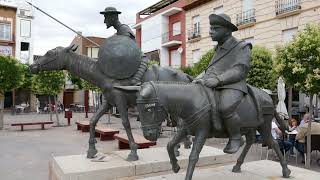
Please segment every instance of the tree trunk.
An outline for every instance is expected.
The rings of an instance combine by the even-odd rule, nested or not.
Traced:
[[[316,99],[315,105],[315,109],[314,113],[315,113],[314,117],[318,118],[318,95],[315,95]]]
[[[48,107],[49,105],[48,109],[49,107],[50,121],[54,121],[52,119],[52,109],[51,98],[49,94],[49,100]]]
[[[289,87],[288,92],[288,114],[290,120],[292,117],[292,87]]]
[[[305,165],[306,168],[310,168],[311,152],[311,123],[313,119],[314,108],[313,107],[313,98],[314,94],[310,95],[309,102],[309,111],[311,118],[312,119],[308,122],[307,139],[307,150],[306,155],[307,153]]]
[[[3,112],[4,106],[4,93],[1,93],[0,91],[0,130],[2,130],[4,126],[4,110]]]
[[[56,96],[54,96],[54,100],[55,108],[54,107],[57,121],[57,125],[59,128],[60,124],[58,112],[58,107],[56,99]]]

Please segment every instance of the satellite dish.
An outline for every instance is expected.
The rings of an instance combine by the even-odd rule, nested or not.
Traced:
[[[183,50],[182,46],[181,48],[180,46],[177,50],[178,53],[181,54],[182,54]]]

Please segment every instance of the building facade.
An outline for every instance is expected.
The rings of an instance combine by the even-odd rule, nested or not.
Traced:
[[[18,0],[0,0],[0,54],[2,55],[15,57],[17,60],[24,64],[29,64],[33,63],[33,37],[32,30],[33,12],[31,6],[26,3],[26,2]],[[31,109],[35,109],[34,101],[35,97],[29,90],[17,89],[10,92],[5,92],[4,108],[11,108],[13,105],[26,104],[30,105]]]
[[[185,42],[185,26],[185,13],[182,8],[184,5],[185,0],[162,0],[157,3],[143,10],[136,14],[136,24],[134,27],[136,30],[136,40],[138,44],[142,51],[146,54],[149,59],[159,61],[161,66],[170,66],[176,68],[186,65]]]
[[[186,4],[183,8],[186,12],[186,29],[188,33],[186,47],[186,54],[187,64],[191,65],[199,60],[200,56],[205,53],[215,45],[209,37],[209,15],[213,13],[223,13],[228,14],[231,18],[233,23],[237,25],[240,30],[232,34],[236,37],[250,42],[255,45],[261,45],[273,51],[274,51],[276,47],[290,41],[295,33],[299,30],[303,29],[307,23],[320,23],[320,1],[300,0],[186,0]]]

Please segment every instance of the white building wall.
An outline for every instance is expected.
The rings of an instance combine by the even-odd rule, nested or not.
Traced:
[[[161,48],[161,43],[162,37],[161,39],[162,32],[161,28],[162,24],[161,16],[159,15],[157,15],[141,22],[141,36],[142,34],[141,41],[141,48],[143,52],[150,52]]]

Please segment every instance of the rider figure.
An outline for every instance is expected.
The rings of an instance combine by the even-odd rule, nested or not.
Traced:
[[[122,24],[119,20],[118,15],[122,13],[121,12],[116,10],[116,8],[112,7],[106,7],[104,11],[100,12],[100,14],[103,14],[105,18],[104,21],[107,27],[107,29],[113,26],[117,31],[116,35],[124,35],[129,37],[133,40],[135,41],[135,36],[134,34],[128,25],[124,24]],[[148,60],[144,54],[142,52],[142,60],[140,65],[137,71],[132,78],[131,82],[129,83],[132,85],[140,85],[141,83],[142,78],[144,74],[144,73],[147,69],[148,68],[147,63]]]
[[[246,77],[249,71],[250,65],[252,44],[237,40],[232,34],[232,32],[239,30],[235,25],[231,23],[231,18],[225,14],[212,14],[209,16],[210,24],[210,31],[209,33],[213,41],[219,42],[215,49],[216,51],[214,56],[203,75],[193,82],[202,84],[210,88],[215,89],[219,96],[220,97],[218,103],[219,111],[229,136],[229,140],[224,150],[225,153],[234,153],[239,150],[241,142],[241,134],[239,126],[240,120],[239,116],[236,111],[236,110],[242,99],[248,92],[246,84]]]

